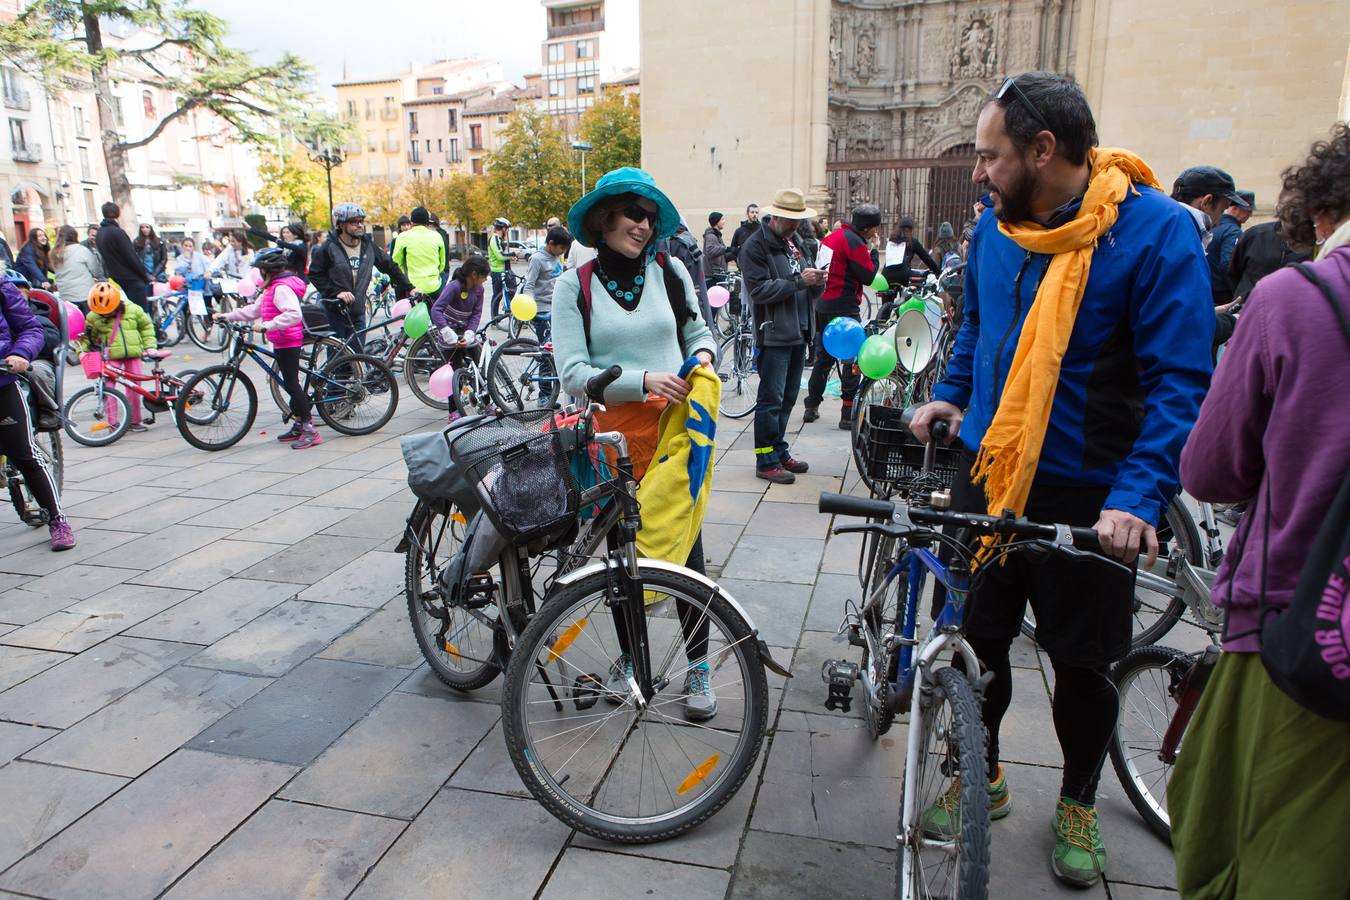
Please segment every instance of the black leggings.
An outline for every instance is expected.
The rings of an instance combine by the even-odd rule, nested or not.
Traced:
[[[284,386],[288,393],[294,421],[301,423],[307,423],[311,421],[312,400],[300,384],[299,374],[302,351],[300,346],[290,348],[274,348],[278,367],[283,378]]]
[[[702,661],[707,656],[709,635],[709,621],[707,615],[684,600],[676,598],[676,608],[685,640],[687,657],[692,661]],[[690,569],[701,574],[706,574],[704,556],[700,531],[690,552],[686,565]],[[622,616],[615,612],[614,623],[620,647],[627,654],[630,649],[630,642]]]
[[[1085,805],[1093,805],[1101,772],[1117,722],[1119,699],[1107,666],[1092,668],[1063,664],[1052,659],[1056,682],[1052,702],[1054,725],[1064,758],[1061,794]],[[983,717],[988,733],[988,772],[990,781],[996,779],[999,757],[999,728],[1012,699],[1010,653],[1011,641],[967,637],[982,665],[995,675],[984,694]],[[963,661],[959,655],[954,660],[955,667],[964,671]]]
[[[35,441],[29,407],[17,383],[11,382],[0,387],[0,449],[23,475],[26,485],[41,508],[47,512],[50,521],[62,516],[59,504],[58,489],[53,475],[35,448]]]

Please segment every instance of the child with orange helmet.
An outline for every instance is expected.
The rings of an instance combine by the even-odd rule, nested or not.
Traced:
[[[153,320],[138,304],[125,302],[121,291],[113,281],[96,282],[88,297],[90,313],[86,318],[86,331],[80,345],[81,352],[99,352],[106,346],[110,359],[119,361],[119,367],[133,374],[142,374],[141,359],[144,353],[158,348]],[[133,432],[145,432],[147,424],[154,422],[153,416],[143,425],[140,396],[134,392],[127,392],[131,423],[129,430]],[[107,413],[110,418],[116,415],[116,401],[110,398],[107,402]]]

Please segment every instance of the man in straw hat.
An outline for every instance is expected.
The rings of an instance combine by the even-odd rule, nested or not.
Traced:
[[[796,474],[805,473],[809,465],[791,457],[784,437],[789,416],[796,401],[804,365],[804,353],[811,326],[811,289],[824,283],[825,272],[805,266],[802,255],[792,238],[801,220],[815,218],[816,211],[806,206],[800,190],[786,189],[778,192],[772,204],[762,209],[758,226],[748,237],[737,258],[745,290],[751,301],[758,358],[759,383],[754,429],[757,477],[779,484],[794,483]]]

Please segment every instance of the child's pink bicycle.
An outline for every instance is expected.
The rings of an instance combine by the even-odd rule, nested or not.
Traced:
[[[72,439],[85,446],[107,446],[119,439],[131,425],[130,404],[125,391],[138,395],[148,412],[161,413],[170,411],[188,381],[196,374],[196,370],[188,370],[175,375],[166,374],[160,363],[173,354],[167,350],[148,350],[140,359],[153,364],[149,374],[133,373],[109,358],[107,348],[82,354],[81,362],[87,376],[95,382],[72,395],[64,409],[64,429]],[[209,423],[214,414],[207,404],[199,403],[210,381],[198,383],[188,401],[185,414],[195,423]]]

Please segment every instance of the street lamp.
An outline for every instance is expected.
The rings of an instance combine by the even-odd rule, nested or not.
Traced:
[[[571,143],[571,148],[581,153],[582,170],[581,191],[582,195],[585,195],[587,191],[586,170],[586,154],[593,149],[592,143],[583,141],[573,140]]]
[[[309,158],[314,162],[321,165],[325,168],[330,212],[330,228],[334,227],[332,216],[334,206],[333,202],[332,179],[331,175],[332,169],[343,164],[345,157],[344,151],[339,148],[324,146],[320,152],[310,151]]]

